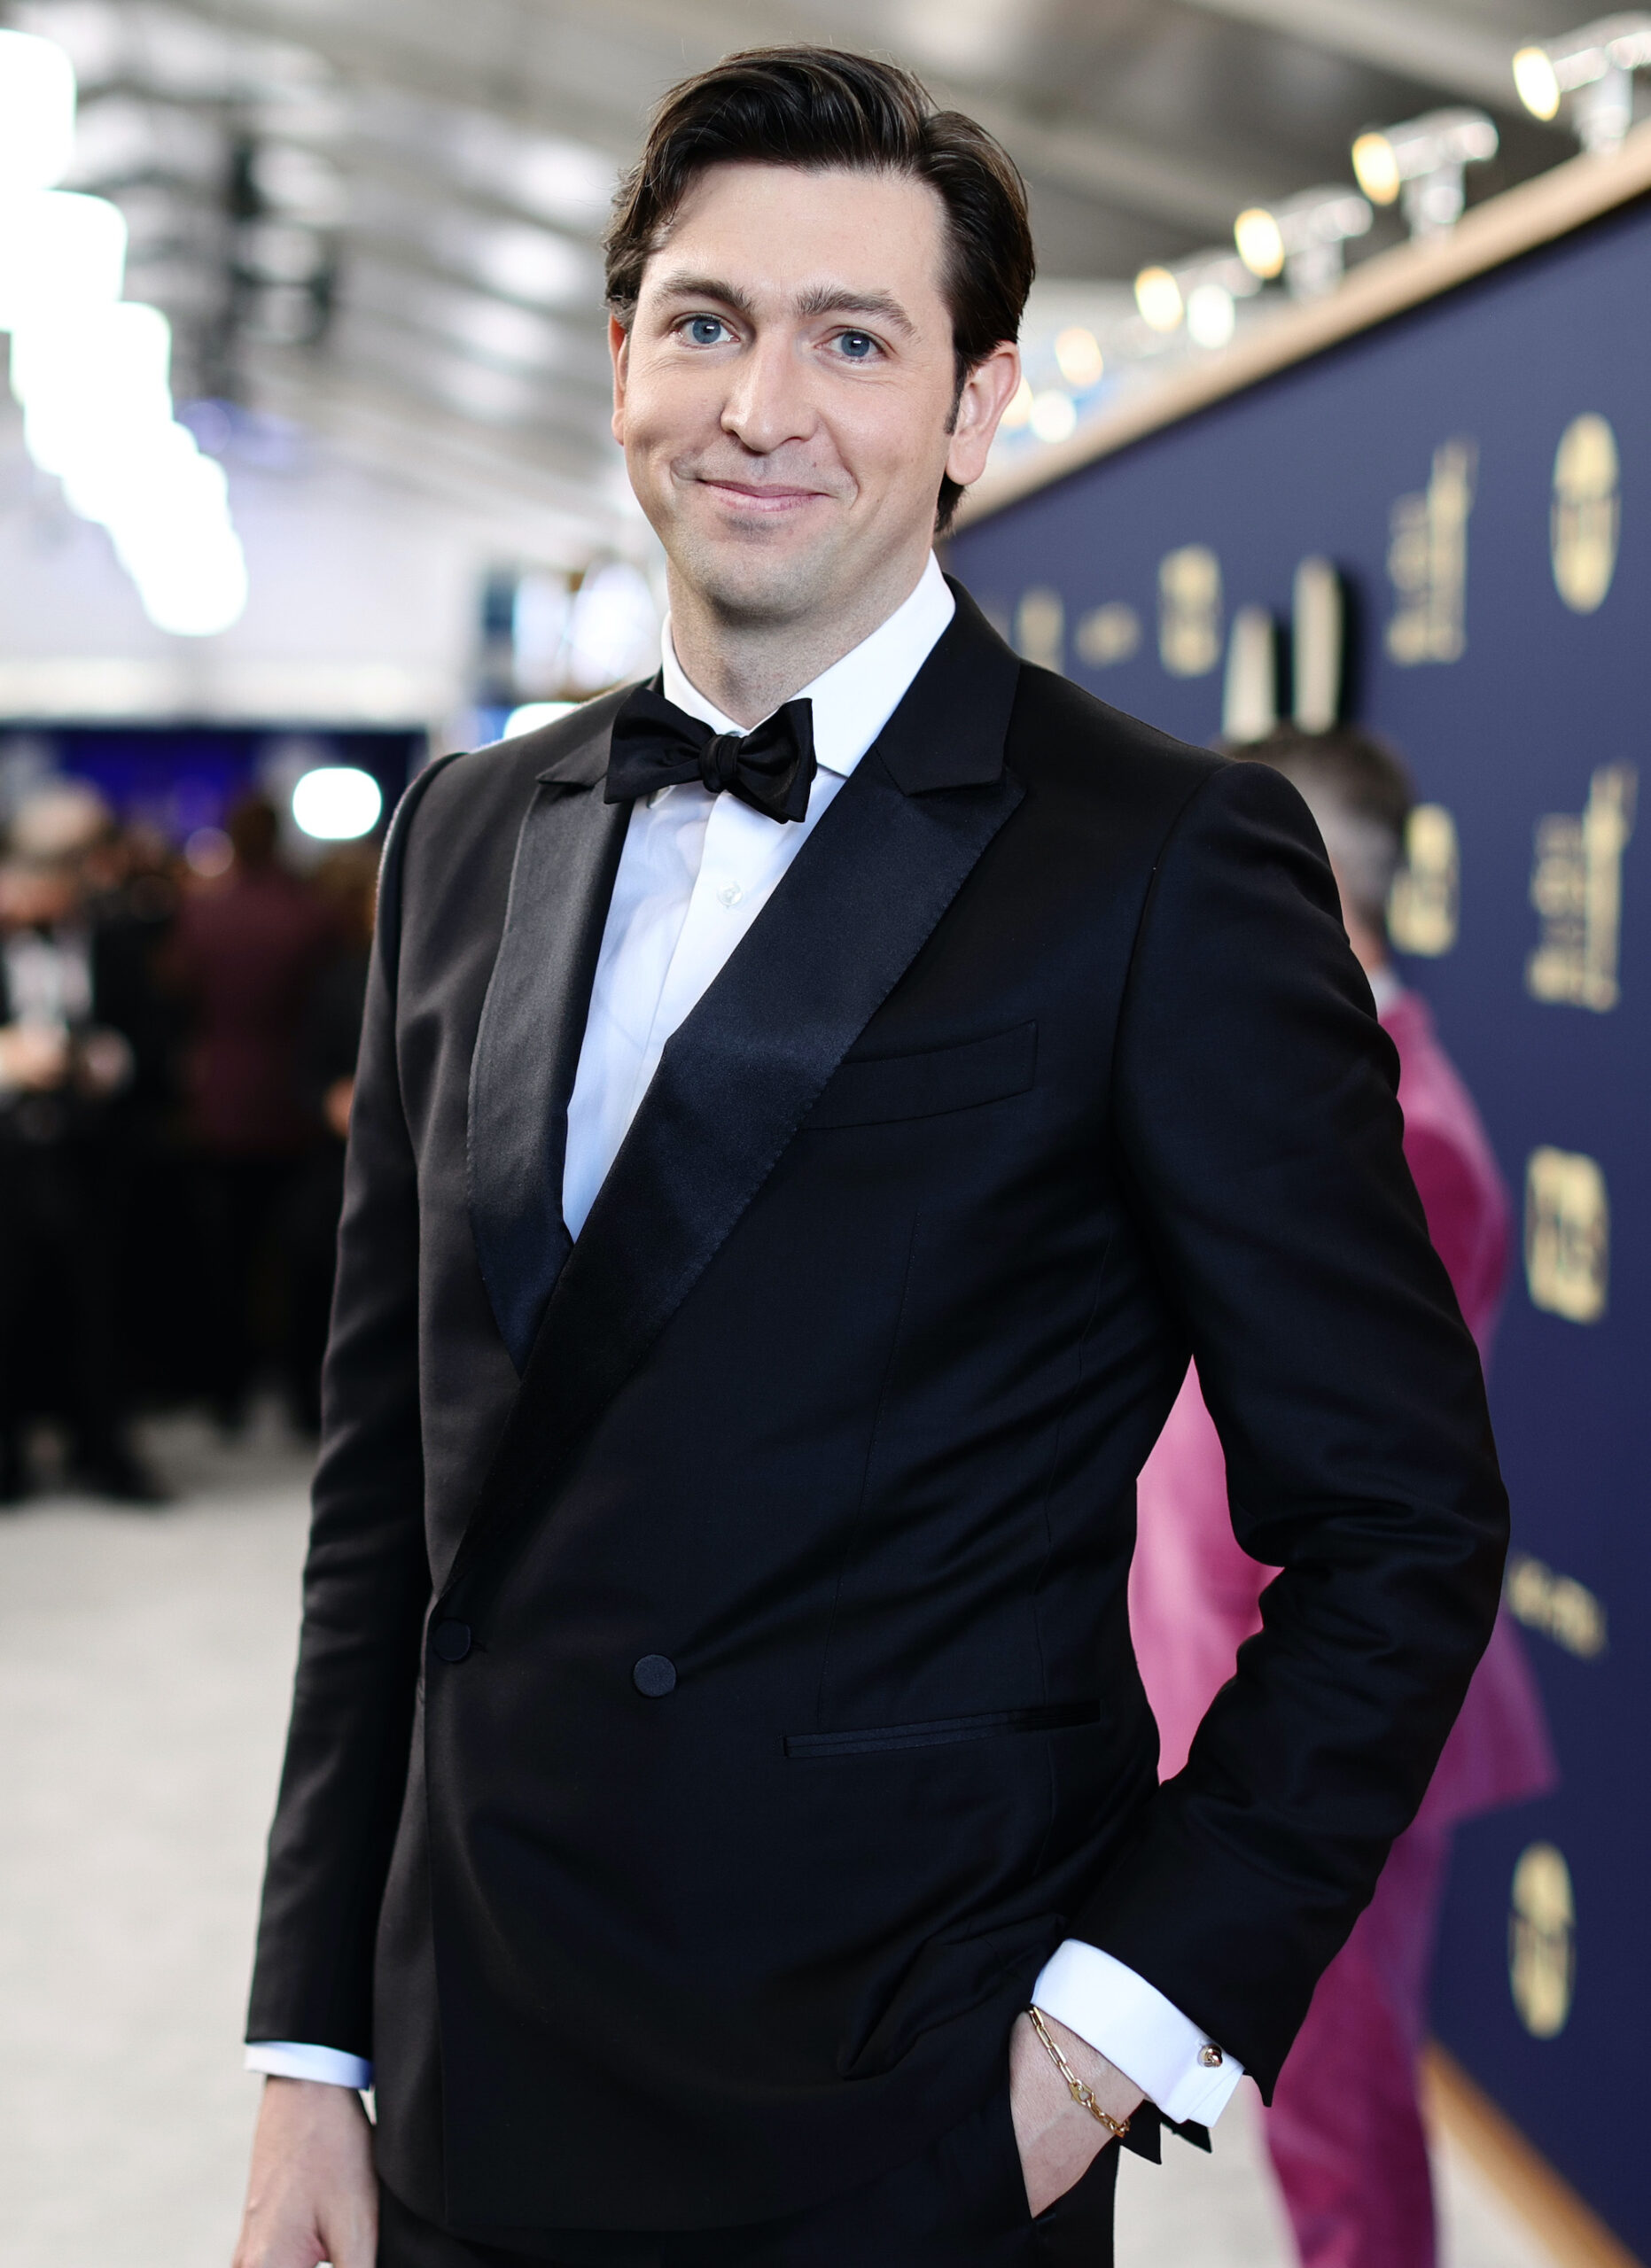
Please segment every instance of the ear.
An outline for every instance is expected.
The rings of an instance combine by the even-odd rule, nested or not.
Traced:
[[[628,369],[630,330],[611,313],[608,326],[608,340],[613,378],[613,403],[611,428],[615,440],[624,447],[624,412]]]
[[[969,372],[960,395],[946,466],[946,476],[962,486],[970,486],[980,478],[1000,423],[1021,381],[1021,364],[1017,346],[1004,340]]]

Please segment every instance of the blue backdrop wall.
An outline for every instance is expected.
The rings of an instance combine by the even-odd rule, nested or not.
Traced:
[[[1651,2258],[1651,2190],[1637,2096],[1651,2033],[1650,1528],[1645,1508],[1651,1450],[1651,1177],[1641,1146],[1651,1111],[1651,929],[1640,917],[1647,846],[1632,829],[1651,672],[1651,209],[1629,208],[1103,459],[962,532],[951,564],[1032,657],[1054,662],[1102,698],[1197,743],[1220,731],[1224,649],[1234,612],[1253,603],[1288,622],[1297,563],[1309,554],[1334,560],[1351,597],[1347,708],[1406,752],[1428,804],[1401,927],[1427,953],[1406,962],[1484,1111],[1524,1227],[1491,1371],[1491,1399],[1515,1511],[1510,1590],[1549,1708],[1564,1778],[1555,1796],[1467,1827],[1460,1837],[1436,1982],[1440,2039],[1632,2249]]]

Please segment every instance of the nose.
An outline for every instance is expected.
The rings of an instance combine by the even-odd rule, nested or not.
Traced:
[[[805,367],[784,337],[759,335],[737,363],[721,417],[722,429],[754,454],[768,454],[790,441],[810,439],[816,423]]]

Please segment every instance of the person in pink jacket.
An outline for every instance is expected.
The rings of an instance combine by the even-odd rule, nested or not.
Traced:
[[[1452,1829],[1459,1820],[1545,1792],[1556,1777],[1544,1714],[1517,1635],[1504,1609],[1416,1821],[1394,1847],[1373,1900],[1320,1983],[1266,2113],[1266,2133],[1304,2268],[1434,2268],[1436,2224],[1416,2070],[1426,2029],[1429,1977]],[[1345,926],[1398,1058],[1406,1152],[1432,1236],[1483,1356],[1487,1355],[1507,1269],[1509,1200],[1481,1122],[1420,998],[1403,986],[1390,961],[1384,914],[1412,797],[1405,766],[1381,742],[1351,727],[1311,736],[1288,727],[1239,752],[1286,773],[1319,822],[1341,892]],[[1230,1525],[1222,1447],[1192,1371],[1138,1482],[1139,1532],[1130,1584],[1130,1619],[1141,1674],[1160,1729],[1160,1777],[1180,1770],[1211,1699],[1234,1672],[1237,1647],[1261,1627],[1260,1596],[1274,1571],[1244,1554]]]

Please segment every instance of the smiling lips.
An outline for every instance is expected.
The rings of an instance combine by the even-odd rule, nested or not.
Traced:
[[[806,488],[768,484],[755,485],[711,478],[702,479],[701,483],[746,509],[774,516],[813,501],[824,501],[825,492]]]

